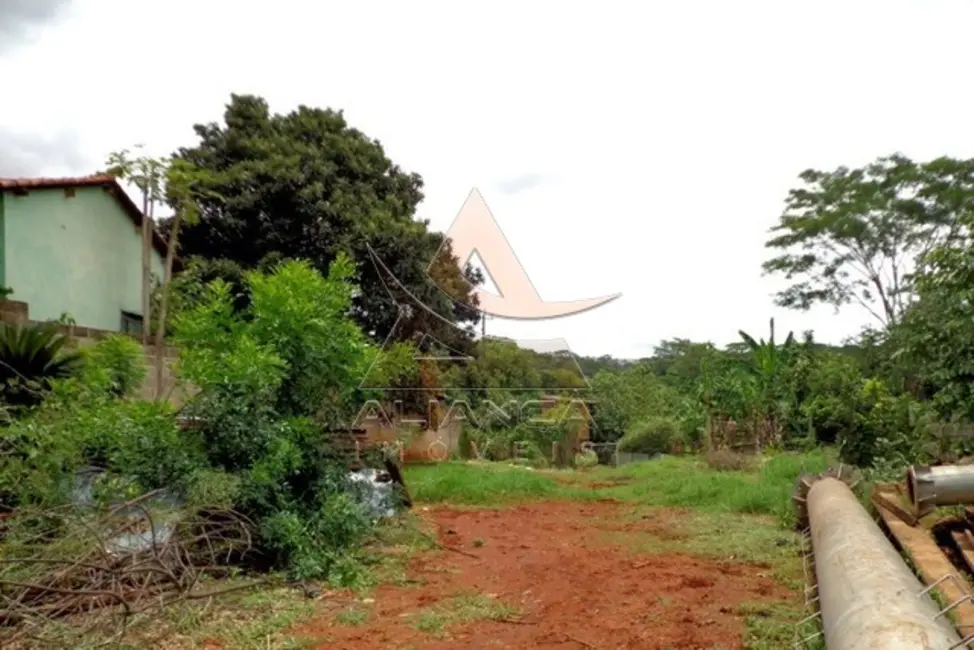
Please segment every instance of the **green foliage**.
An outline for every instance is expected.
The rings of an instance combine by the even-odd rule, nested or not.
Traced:
[[[419,501],[429,503],[447,502],[465,505],[494,505],[557,495],[560,491],[559,484],[552,477],[520,468],[503,465],[473,464],[447,462],[432,466],[410,466],[406,468],[406,480],[413,498]]]
[[[478,316],[467,278],[479,282],[479,275],[468,268],[465,274],[442,235],[428,231],[427,223],[414,220],[415,209],[423,197],[421,176],[405,172],[389,160],[380,144],[349,125],[340,111],[302,106],[286,114],[272,114],[266,101],[256,96],[232,95],[221,124],[197,124],[198,144],[180,150],[173,160],[182,160],[207,173],[207,179],[198,189],[199,223],[185,225],[179,238],[183,255],[235,261],[244,269],[255,269],[268,255],[307,260],[322,274],[344,252],[356,265],[356,283],[362,288],[354,300],[354,316],[364,331],[382,342],[392,333],[397,340],[406,341],[426,333],[458,350],[469,344],[473,336],[464,325],[477,323]],[[393,285],[372,260],[372,251],[407,290],[437,315],[417,309],[393,332],[400,313],[388,287]]]
[[[670,453],[673,445],[680,435],[679,427],[676,422],[669,418],[661,417],[651,417],[634,425],[619,442],[619,450],[624,452],[648,454],[652,455]]]
[[[800,435],[803,431],[811,433],[817,442],[832,444],[854,432],[859,422],[858,417],[860,398],[864,380],[858,365],[846,356],[834,353],[821,353],[810,359],[803,356],[800,370],[791,374],[791,389],[795,392],[797,409],[790,422],[793,434]]]
[[[650,364],[638,364],[620,372],[600,372],[592,379],[593,397],[597,405],[593,415],[595,422],[592,438],[597,441],[614,441],[619,439],[636,423],[650,417],[663,416],[672,418],[678,422],[682,433],[689,439],[695,438],[703,424],[703,415],[694,398],[667,384],[657,375]]]
[[[171,279],[168,310],[171,318],[191,310],[207,299],[208,285],[217,280],[221,280],[228,285],[234,311],[243,312],[250,304],[249,290],[245,278],[246,271],[238,264],[232,260],[210,259],[199,257],[193,257],[185,260],[183,268]],[[158,318],[162,297],[162,286],[155,288],[152,298],[153,317]],[[170,335],[173,331],[172,320],[168,320],[167,329]],[[153,322],[153,327],[157,326],[157,322]]]
[[[112,476],[125,478],[133,489],[178,488],[186,484],[186,476],[205,462],[197,442],[182,433],[176,425],[173,409],[166,403],[118,400],[113,391],[115,387],[105,369],[92,366],[76,377],[52,381],[46,399],[30,413],[13,421],[2,430],[0,464],[0,500],[9,507],[16,505],[54,505],[64,501],[76,470],[84,466],[94,466],[108,471]]]
[[[290,416],[315,416],[334,426],[347,421],[347,408],[358,384],[368,367],[367,342],[355,323],[347,317],[352,303],[354,287],[351,283],[354,267],[346,256],[340,254],[331,267],[326,279],[305,262],[288,262],[280,265],[271,273],[251,272],[246,275],[251,297],[249,331],[256,340],[273,348],[289,369],[279,390],[278,412]]]
[[[909,395],[893,395],[885,384],[876,379],[869,379],[863,385],[859,398],[857,418],[857,426],[839,437],[840,456],[846,461],[864,467],[870,466],[878,459],[898,452],[904,457],[913,456],[908,451],[909,446],[922,439],[922,432],[917,425],[923,413],[923,406],[919,404]]]
[[[98,342],[84,351],[86,365],[106,372],[110,391],[114,396],[123,397],[132,395],[141,385],[145,378],[146,372],[145,354],[142,345],[130,337],[122,335],[113,335]]]
[[[586,451],[575,455],[573,463],[576,468],[583,469],[587,469],[598,465],[598,455],[592,451]]]
[[[806,186],[789,192],[786,209],[766,246],[782,253],[764,264],[764,271],[782,275],[793,283],[776,297],[779,305],[802,309],[821,302],[840,306],[854,302],[870,312],[885,327],[897,323],[912,298],[909,266],[934,244],[953,241],[960,232],[957,218],[970,210],[970,197],[974,195],[974,161],[942,158],[923,165],[896,153],[854,170],[843,166],[831,171],[806,170],[800,177]]]
[[[519,395],[533,395],[524,391],[534,390],[534,396],[540,396],[542,385],[541,374],[531,352],[518,347],[515,342],[503,339],[487,338],[477,342],[473,351],[473,359],[463,363],[452,363],[443,375],[442,384],[451,397],[468,399],[475,409],[483,400],[488,399],[496,404],[505,402],[500,396],[505,391],[517,391]]]
[[[902,325],[893,332],[891,337],[898,345],[901,358],[914,368],[929,392],[934,393],[934,405],[943,417],[960,415],[969,420],[974,419],[974,327],[970,317],[970,306],[974,288],[968,283],[974,276],[974,248],[967,246],[934,248],[927,257],[928,267],[916,279],[919,300],[907,313]]]
[[[344,476],[347,469],[335,454],[322,430],[351,417],[357,405],[356,381],[372,358],[365,338],[347,315],[354,288],[350,283],[351,265],[340,256],[326,278],[304,262],[283,262],[268,272],[252,271],[245,275],[251,304],[242,312],[235,308],[230,286],[221,280],[211,283],[197,305],[175,318],[175,339],[181,350],[180,373],[201,390],[186,412],[201,419],[198,431],[209,469],[234,477],[233,484],[216,483],[238,509],[259,524],[261,546],[272,565],[287,567],[298,577],[326,577],[348,569],[341,558],[347,547],[370,527],[363,510],[348,499]],[[195,492],[213,491],[214,474],[196,474]]]
[[[240,311],[228,283],[218,279],[196,293],[195,300],[174,319],[175,339],[180,348],[179,373],[198,390],[183,412],[199,425],[182,429],[168,403],[120,399],[137,384],[141,347],[120,336],[103,340],[88,350],[81,371],[71,378],[51,381],[49,397],[27,416],[16,420],[3,430],[0,464],[0,500],[5,507],[55,505],[66,501],[77,468],[93,465],[105,471],[97,493],[109,499],[130,496],[160,487],[177,492],[192,506],[234,508],[256,523],[260,555],[268,565],[288,569],[295,578],[357,579],[350,551],[373,526],[346,478],[347,467],[323,431],[352,414],[359,404],[355,379],[377,355],[348,315],[354,290],[349,261],[340,255],[326,278],[304,262],[284,262],[244,275],[250,303]],[[388,366],[401,369],[394,358],[379,357]]]
[[[50,381],[70,376],[79,371],[81,364],[81,353],[66,350],[70,338],[60,333],[54,325],[11,325],[0,322],[0,399],[9,406],[31,406],[40,402],[45,391],[50,388]]]

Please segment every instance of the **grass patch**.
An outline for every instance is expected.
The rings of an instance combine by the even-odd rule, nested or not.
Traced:
[[[446,503],[477,506],[484,506],[557,497],[564,491],[564,487],[547,474],[503,464],[445,462],[437,465],[425,465],[405,466],[405,479],[412,496],[416,501],[428,503]]]
[[[356,607],[350,607],[342,611],[335,615],[335,622],[340,625],[344,626],[355,627],[359,626],[365,623],[368,618],[369,614],[368,610],[363,609]]]
[[[429,503],[447,503],[465,506],[488,506],[546,499],[583,499],[609,498],[647,505],[684,508],[713,512],[773,515],[786,526],[795,524],[795,513],[791,498],[798,477],[805,472],[823,472],[832,462],[831,456],[820,449],[806,454],[784,453],[759,459],[748,469],[733,471],[712,468],[699,456],[672,457],[614,467],[601,466],[585,472],[531,471],[502,464],[449,462],[436,465],[406,466],[406,479],[415,501]]]
[[[202,648],[206,641],[219,641],[223,647],[244,650],[267,649],[269,642],[275,649],[294,650],[305,647],[305,642],[291,637],[286,631],[314,613],[314,604],[302,595],[298,589],[282,587],[227,596],[207,602],[186,602],[173,606],[142,620],[133,620],[131,628],[119,648],[130,649],[153,647],[164,639],[166,648]],[[221,588],[230,583],[221,583]]]
[[[502,602],[491,596],[484,594],[468,593],[438,602],[432,607],[414,615],[414,626],[419,630],[438,636],[442,636],[450,625],[478,620],[499,620],[515,618],[519,613],[519,609],[515,606]]]
[[[778,650],[792,647],[797,640],[795,623],[803,618],[800,610],[796,607],[779,604],[753,603],[744,603],[739,608],[739,612],[745,619],[745,629],[742,640],[745,650]],[[797,631],[801,638],[809,638],[819,630],[817,623],[811,622],[802,625],[801,629]],[[825,650],[824,642],[820,637],[811,640],[803,647],[807,650]]]
[[[685,508],[713,512],[773,515],[786,525],[795,524],[795,513],[791,498],[798,477],[805,472],[823,472],[830,463],[829,457],[820,450],[806,454],[778,454],[745,471],[730,471],[714,469],[698,457],[669,457],[656,461],[636,463],[617,468],[604,467],[590,473],[584,481],[608,482],[626,479],[625,483],[595,489],[599,496],[657,506]]]
[[[436,548],[434,531],[427,530],[422,518],[410,513],[405,513],[387,522],[377,528],[374,542],[365,549],[361,560],[366,566],[364,577],[357,589],[358,593],[366,592],[377,585],[388,584],[399,586],[410,586],[422,583],[408,577],[408,561],[415,553]]]
[[[804,586],[800,550],[800,538],[792,532],[783,530],[773,518],[742,515],[732,516],[721,513],[701,511],[688,511],[681,515],[666,519],[669,530],[680,537],[676,539],[662,539],[653,533],[633,531],[606,533],[604,541],[639,554],[652,554],[672,552],[688,553],[702,557],[768,566],[768,576],[789,589],[800,589]],[[652,516],[652,509],[640,508],[633,513],[633,517]]]

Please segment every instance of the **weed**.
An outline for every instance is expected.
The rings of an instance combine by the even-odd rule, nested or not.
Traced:
[[[369,613],[367,610],[351,607],[338,613],[335,617],[335,621],[340,625],[353,627],[361,625],[368,619]]]
[[[745,650],[778,650],[782,648],[791,647],[800,639],[809,639],[804,650],[824,650],[825,646],[820,638],[813,638],[817,630],[814,624],[805,624],[796,630],[796,624],[803,616],[798,608],[779,604],[753,603],[740,604],[738,611],[745,619],[744,646]]]
[[[431,608],[419,613],[416,617],[415,627],[422,631],[438,635],[442,635],[447,627],[454,624],[478,620],[500,620],[511,619],[519,614],[519,608],[498,600],[491,595],[472,593],[466,593],[439,602]]]

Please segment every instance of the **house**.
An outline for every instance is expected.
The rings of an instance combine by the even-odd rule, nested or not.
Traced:
[[[25,303],[30,321],[56,320],[66,313],[78,327],[110,331],[141,332],[142,308],[142,212],[112,176],[100,175],[76,178],[0,178],[0,285],[12,289],[9,299],[18,305]],[[166,249],[165,240],[154,230],[151,268],[154,276],[161,279]]]

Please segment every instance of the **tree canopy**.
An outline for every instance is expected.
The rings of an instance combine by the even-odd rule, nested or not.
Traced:
[[[764,272],[783,275],[791,284],[776,295],[777,305],[804,310],[819,302],[838,306],[857,304],[874,316],[884,328],[898,322],[914,296],[912,279],[927,252],[940,243],[953,241],[965,233],[959,218],[971,212],[974,193],[974,160],[939,159],[921,164],[896,153],[859,168],[840,167],[832,171],[806,170],[799,176],[805,186],[789,191],[785,211],[765,245],[779,254],[763,263]]]
[[[194,127],[199,143],[179,150],[174,157],[207,172],[207,190],[199,201],[200,217],[195,224],[186,224],[180,237],[182,255],[234,261],[244,268],[254,268],[269,256],[308,260],[323,274],[340,253],[347,253],[356,266],[356,282],[360,290],[354,301],[354,315],[366,333],[381,341],[392,333],[406,296],[389,293],[395,286],[373,262],[368,250],[372,250],[411,295],[446,320],[425,317],[420,309],[406,309],[406,326],[396,328],[396,337],[405,340],[434,330],[438,339],[458,349],[470,345],[471,332],[479,317],[472,288],[481,278],[470,267],[463,271],[441,234],[429,230],[428,222],[413,219],[422,197],[423,182],[419,174],[406,172],[387,157],[380,143],[348,125],[342,111],[301,106],[286,114],[272,114],[265,99],[249,95],[232,95],[224,114],[224,124],[199,124]],[[463,329],[449,327],[451,322]]]

